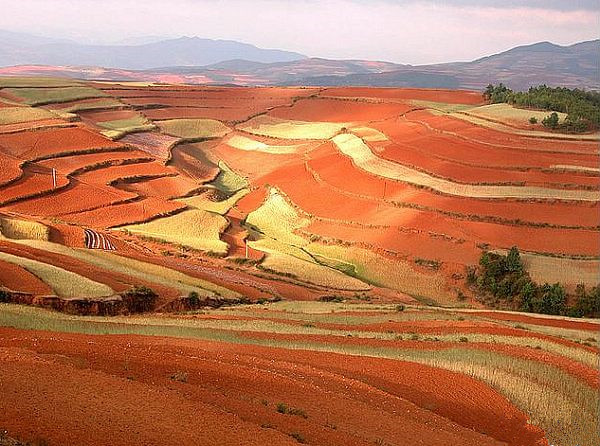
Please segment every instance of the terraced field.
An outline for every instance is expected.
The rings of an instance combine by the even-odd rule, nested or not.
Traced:
[[[50,444],[80,444],[84,432],[98,444],[140,444],[148,433],[156,443],[205,444],[193,435],[218,435],[222,444],[356,444],[597,445],[598,390],[596,322],[489,312],[465,279],[485,251],[504,253],[517,245],[527,271],[538,284],[561,282],[571,297],[579,284],[597,287],[600,264],[600,158],[597,135],[567,136],[525,126],[523,111],[485,105],[478,92],[404,89],[327,88],[234,88],[68,81],[58,79],[0,78],[0,299],[47,309],[0,304],[0,327],[0,349],[0,385],[19,386],[23,392],[0,399],[0,427],[27,441],[46,435]],[[123,393],[140,396],[139,426],[161,407],[150,434],[140,427],[124,434]],[[57,419],[45,411],[84,381],[88,392],[103,395],[92,401],[82,392]],[[112,420],[101,436],[91,424],[75,430],[87,403],[90,416]],[[39,422],[33,425],[26,405],[41,407]],[[68,376],[53,388],[50,376]],[[85,317],[48,312],[48,308]],[[153,316],[128,315],[150,310]],[[35,396],[41,385],[47,398]]]

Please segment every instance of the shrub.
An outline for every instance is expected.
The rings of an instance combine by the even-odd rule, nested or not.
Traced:
[[[1,290],[0,291],[0,303],[7,303],[11,301],[10,295],[7,291]]]
[[[196,307],[199,305],[200,301],[199,294],[195,291],[193,291],[189,293],[188,298],[189,302],[192,307]]]
[[[556,112],[552,112],[551,114],[546,117],[542,120],[542,125],[547,128],[554,129],[558,128],[559,122],[559,118],[557,113]]]
[[[532,116],[532,117],[529,118],[529,123],[532,124],[537,124],[538,121],[537,118]]]
[[[405,305],[401,304],[397,304],[399,305],[396,305],[395,310],[397,312],[403,312],[405,309]]]
[[[297,442],[302,444],[306,443],[306,441],[304,437],[299,433],[295,432],[288,434],[293,438],[297,441]]]
[[[318,300],[322,302],[335,302],[340,303],[344,301],[344,299],[342,296],[332,295],[328,295],[324,296],[320,296]]]
[[[188,381],[188,375],[186,372],[180,371],[176,371],[178,372],[173,373],[170,377],[171,380],[180,382],[187,383]]]
[[[464,342],[462,343],[468,342],[468,338],[463,336],[464,337],[460,337],[459,340],[459,342]]]
[[[154,309],[158,295],[150,288],[143,286],[133,286],[131,289],[121,294],[124,303],[128,311],[132,313],[138,313],[151,311]]]

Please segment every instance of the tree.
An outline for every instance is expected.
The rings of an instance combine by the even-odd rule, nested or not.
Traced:
[[[559,118],[557,113],[556,112],[552,112],[551,114],[546,117],[542,120],[542,125],[548,128],[555,129],[558,127],[559,123]]]
[[[523,266],[518,248],[516,246],[512,246],[507,256],[506,261],[506,267],[507,271],[511,273],[516,272],[520,273],[523,272]]]
[[[537,118],[532,116],[532,117],[529,118],[529,123],[532,124],[537,124],[538,121]]]

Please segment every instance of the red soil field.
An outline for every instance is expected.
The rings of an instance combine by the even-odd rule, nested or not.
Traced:
[[[170,159],[171,155],[171,149],[179,139],[168,135],[164,135],[157,132],[141,132],[129,134],[119,140],[122,143],[133,147],[149,154],[155,157],[164,160]]]
[[[418,111],[409,114],[407,118],[411,121],[423,123],[437,130],[453,133],[459,137],[464,138],[484,144],[500,147],[509,147],[521,149],[544,151],[579,153],[594,155],[598,156],[597,146],[597,142],[590,142],[566,140],[556,140],[545,138],[541,138],[527,137],[495,130],[478,126],[474,124],[460,119],[442,115],[434,115],[426,111]]]
[[[120,183],[118,187],[141,196],[168,199],[183,197],[191,194],[199,188],[199,184],[180,175],[172,177],[164,177],[152,179],[131,183]]]
[[[372,358],[351,357],[328,353],[310,352],[212,342],[124,336],[91,336],[37,332],[32,335],[12,329],[1,329],[0,339],[5,365],[0,373],[3,384],[23,390],[2,401],[1,421],[11,433],[30,438],[42,432],[52,441],[77,443],[84,431],[97,445],[120,445],[139,444],[145,431],[156,442],[184,444],[210,444],[218,437],[220,444],[298,444],[286,435],[299,431],[309,444],[337,445],[368,445],[380,438],[401,440],[407,444],[466,445],[546,445],[542,432],[527,424],[526,417],[496,392],[480,382],[461,375],[416,364]],[[278,401],[304,409],[308,418],[278,414],[273,406]],[[188,383],[175,383],[168,378],[178,369],[188,372]],[[60,411],[49,410],[66,393],[72,401]],[[123,418],[130,401],[135,401],[137,418]],[[456,395],[464,394],[466,388],[472,399],[456,400]],[[272,425],[273,429],[258,429],[262,422]],[[89,435],[101,427],[100,435]],[[135,376],[135,380],[122,379],[129,375]],[[101,421],[111,416],[111,423]],[[336,425],[335,430],[322,425]]]
[[[135,150],[120,150],[118,151],[102,152],[87,154],[82,154],[50,159],[36,162],[36,165],[42,166],[48,168],[54,168],[59,172],[65,174],[71,174],[75,171],[83,169],[87,169],[91,170],[95,167],[101,166],[105,164],[113,164],[117,165],[121,163],[146,162],[153,160],[144,152]]]
[[[81,127],[73,128],[45,129],[33,131],[29,131],[7,134],[0,134],[0,146],[4,152],[15,156],[24,160],[33,160],[38,158],[54,156],[61,154],[67,154],[73,152],[82,152],[102,148],[115,148],[122,147],[122,144],[114,142],[98,134]]]
[[[429,148],[428,142],[414,146],[406,144],[393,144],[371,149],[382,158],[429,173],[430,175],[449,179],[456,182],[477,184],[478,183],[522,183],[530,186],[555,187],[571,187],[577,185],[600,187],[600,177],[596,176],[584,175],[571,172],[555,172],[551,173],[533,170],[524,171],[512,170],[505,170],[501,168],[470,166],[466,169],[464,164],[434,157],[429,153],[425,153],[425,147]]]
[[[51,192],[55,189],[54,186],[52,174],[50,169],[40,167],[31,165],[23,168],[23,174],[19,179],[4,187],[0,188],[0,205],[3,205],[27,198]],[[63,175],[60,174],[56,176],[56,189],[59,190],[69,184],[69,180]]]
[[[353,167],[352,161],[329,143],[321,146],[309,154],[308,166],[314,170],[321,180],[335,188],[360,196],[376,199],[430,207],[447,212],[483,217],[501,218],[507,220],[519,219],[526,222],[545,223],[560,225],[596,227],[599,223],[600,203],[572,203],[526,202],[511,200],[480,200],[442,195],[402,183],[374,176]],[[347,181],[349,171],[352,171],[352,181]]]
[[[284,107],[273,110],[269,114],[277,118],[304,121],[347,122],[364,122],[377,121],[401,115],[416,107],[409,104],[393,103],[377,103],[330,99],[315,99],[311,98],[298,101],[291,107]]]
[[[120,179],[151,176],[157,176],[176,175],[177,171],[156,161],[138,163],[112,166],[83,173],[77,177],[82,181],[87,183],[106,184]]]
[[[64,215],[61,219],[68,222],[93,228],[107,228],[143,222],[184,209],[185,205],[177,202],[167,201],[151,197],[140,200],[121,204],[117,204],[89,211]]]
[[[219,174],[219,168],[207,160],[203,151],[210,151],[212,147],[220,143],[217,141],[206,141],[200,143],[176,145],[173,149],[170,164],[189,177],[199,183],[203,183],[211,181]]]
[[[22,267],[17,265],[0,260],[0,287],[5,287],[10,290],[19,291],[26,293],[30,293],[34,295],[49,295],[53,294],[52,289],[37,277]]]
[[[229,107],[191,107],[179,106],[167,108],[154,108],[141,111],[145,116],[152,120],[159,120],[189,118],[214,119],[227,122],[234,122],[246,120],[253,115],[266,110],[266,103],[265,106]],[[161,99],[160,104],[164,103]]]
[[[92,280],[98,282],[105,284],[111,288],[117,293],[125,291],[134,285],[141,285],[150,287],[159,294],[159,304],[163,304],[178,297],[181,293],[177,290],[152,282],[147,281],[98,267],[86,262],[75,259],[71,257],[53,253],[39,249],[13,243],[0,241],[0,250],[15,255],[47,263],[75,273]]]
[[[88,111],[82,111],[77,113],[84,119],[89,120],[93,122],[104,122],[116,120],[122,120],[132,118],[140,115],[139,113],[133,110],[103,110],[99,111],[95,110]]]
[[[473,165],[489,167],[506,167],[520,168],[529,167],[548,168],[553,165],[562,164],[567,164],[590,167],[597,167],[600,158],[596,155],[568,153],[552,153],[529,150],[505,148],[489,144],[484,144],[474,141],[467,141],[452,135],[436,133],[414,122],[401,121],[397,123],[376,124],[373,126],[386,134],[389,138],[403,146],[409,146],[420,150],[425,154]],[[413,119],[410,113],[408,119]],[[482,141],[489,141],[485,137]]]
[[[162,97],[179,97],[189,99],[217,99],[223,101],[230,99],[242,99],[265,100],[269,99],[290,100],[295,97],[302,96],[308,96],[318,91],[318,88],[291,88],[269,87],[241,88],[191,87],[185,88],[177,87],[158,88],[152,87],[121,89],[103,89],[105,93],[118,97],[128,98],[135,97],[147,97],[151,96]]]
[[[458,104],[480,104],[484,102],[480,92],[460,90],[447,90],[437,89],[389,88],[349,87],[338,87],[336,88],[326,88],[321,94],[321,96],[344,97],[361,97],[387,99],[402,100],[420,100],[449,103]]]
[[[4,185],[13,181],[21,177],[23,173],[21,167],[22,161],[6,155],[0,150],[0,186]]]
[[[75,179],[71,181],[71,185],[53,194],[23,201],[6,206],[5,209],[10,211],[28,215],[47,217],[63,215],[91,210],[137,198],[137,194],[100,184],[89,184],[81,182]]]
[[[600,323],[596,322],[578,321],[566,319],[562,320],[554,318],[548,318],[532,316],[515,313],[483,312],[478,312],[478,316],[499,320],[532,324],[578,330],[583,330],[597,332],[600,330]]]
[[[65,121],[61,119],[45,119],[32,122],[26,122],[11,124],[0,125],[0,134],[7,134],[24,131],[32,131],[41,129],[56,128],[75,127],[76,125],[72,123]]]

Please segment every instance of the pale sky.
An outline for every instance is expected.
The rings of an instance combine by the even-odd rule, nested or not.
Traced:
[[[0,29],[54,37],[63,37],[86,42],[114,42],[133,37],[156,36],[174,37],[197,36],[205,38],[237,40],[265,48],[275,48],[295,51],[311,56],[342,59],[368,59],[417,64],[469,60],[502,51],[518,45],[547,41],[563,45],[600,37],[600,0],[532,0],[526,1],[454,0],[446,1],[408,0],[105,0],[0,0]]]

